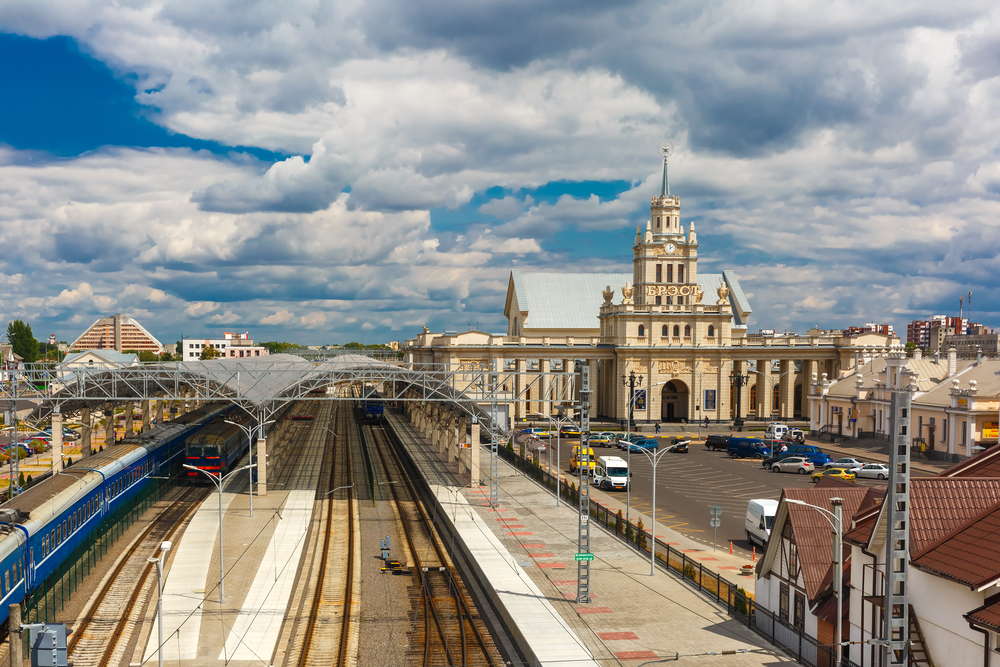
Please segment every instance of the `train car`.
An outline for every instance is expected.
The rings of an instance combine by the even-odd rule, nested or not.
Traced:
[[[248,450],[249,440],[244,429],[221,419],[215,421],[188,438],[185,443],[185,464],[218,476],[223,476],[233,469],[237,463]],[[208,480],[197,480],[201,476],[197,471],[188,469],[186,472],[188,481],[203,481],[208,484]],[[244,415],[233,415],[229,420],[244,424],[250,420]]]
[[[20,603],[67,559],[82,542],[87,539],[105,517],[130,504],[152,477],[161,477],[176,469],[183,460],[184,442],[189,436],[233,408],[229,406],[209,405],[186,415],[183,423],[169,422],[84,459],[34,486],[0,506],[0,623],[7,621],[9,604]]]

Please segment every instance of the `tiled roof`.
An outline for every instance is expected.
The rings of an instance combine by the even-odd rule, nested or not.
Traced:
[[[874,529],[878,522],[879,516],[881,512],[881,503],[879,505],[860,510],[853,519],[852,523],[853,527],[845,533],[844,539],[848,542],[864,547],[869,544]]]
[[[929,546],[940,540],[984,511],[1000,503],[1000,478],[987,479],[981,478],[934,478],[911,478],[910,554],[919,554]]]
[[[964,616],[967,620],[977,624],[995,629],[1000,631],[1000,594],[989,596],[986,600],[986,604],[970,612]]]
[[[812,508],[782,502],[779,507],[780,516],[775,519],[787,518],[791,525],[797,549],[807,596],[812,604],[824,590],[823,584],[825,578],[828,587],[832,564],[833,536],[830,523],[824,514]],[[867,488],[858,486],[851,488],[832,486],[806,489],[785,488],[781,500],[794,499],[824,508],[831,508],[830,498],[839,497],[843,499],[843,515],[846,523],[857,511],[866,497]],[[774,534],[779,534],[783,527],[783,522],[775,520]],[[770,544],[766,557],[773,558]],[[845,546],[845,557],[851,552]],[[773,540],[775,548],[781,540]]]
[[[943,538],[923,549],[911,561],[914,566],[969,586],[972,590],[978,590],[1000,580],[1000,503],[997,503]]]
[[[938,474],[937,477],[1000,477],[1000,445],[995,445]]]

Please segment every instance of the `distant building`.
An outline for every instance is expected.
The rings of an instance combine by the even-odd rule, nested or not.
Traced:
[[[122,352],[126,350],[147,351],[159,354],[162,350],[163,346],[154,336],[133,318],[119,314],[98,319],[69,346],[70,351],[96,350],[104,349]]]
[[[867,323],[862,326],[851,326],[843,331],[843,335],[851,337],[873,332],[891,336],[895,336],[893,326],[889,324]]]
[[[244,333],[234,333],[226,332],[221,339],[182,338],[182,361],[189,361],[199,360],[203,351],[207,348],[216,348],[221,354],[221,358],[241,358],[267,356],[271,353],[267,347],[255,345],[248,332]]]
[[[951,329],[951,333],[965,332],[969,324],[967,318],[963,318],[940,315],[935,315],[926,320],[915,320],[908,323],[907,328],[907,343],[912,343],[922,350],[932,351],[940,350],[940,345],[943,341],[943,336],[948,334],[935,333],[933,336],[940,337],[939,347],[932,350],[932,330],[938,328]]]

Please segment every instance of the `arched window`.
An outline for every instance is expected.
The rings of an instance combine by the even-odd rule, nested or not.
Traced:
[[[661,332],[662,337],[667,337],[668,335],[668,329],[667,325],[663,325],[662,328],[662,334]]]
[[[714,337],[714,325],[710,325],[708,326],[707,335],[709,337]]]
[[[639,325],[638,330],[638,337],[644,337],[645,333],[644,325]]]
[[[690,337],[691,335],[691,330],[690,325],[686,325],[684,331],[684,337]]]
[[[679,327],[678,325],[674,325],[673,330],[673,336],[675,337],[679,337]]]

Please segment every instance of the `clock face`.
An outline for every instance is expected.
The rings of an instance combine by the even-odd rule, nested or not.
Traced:
[[[672,242],[668,242],[665,247],[665,251],[669,254],[673,254],[676,249],[676,245]]]

